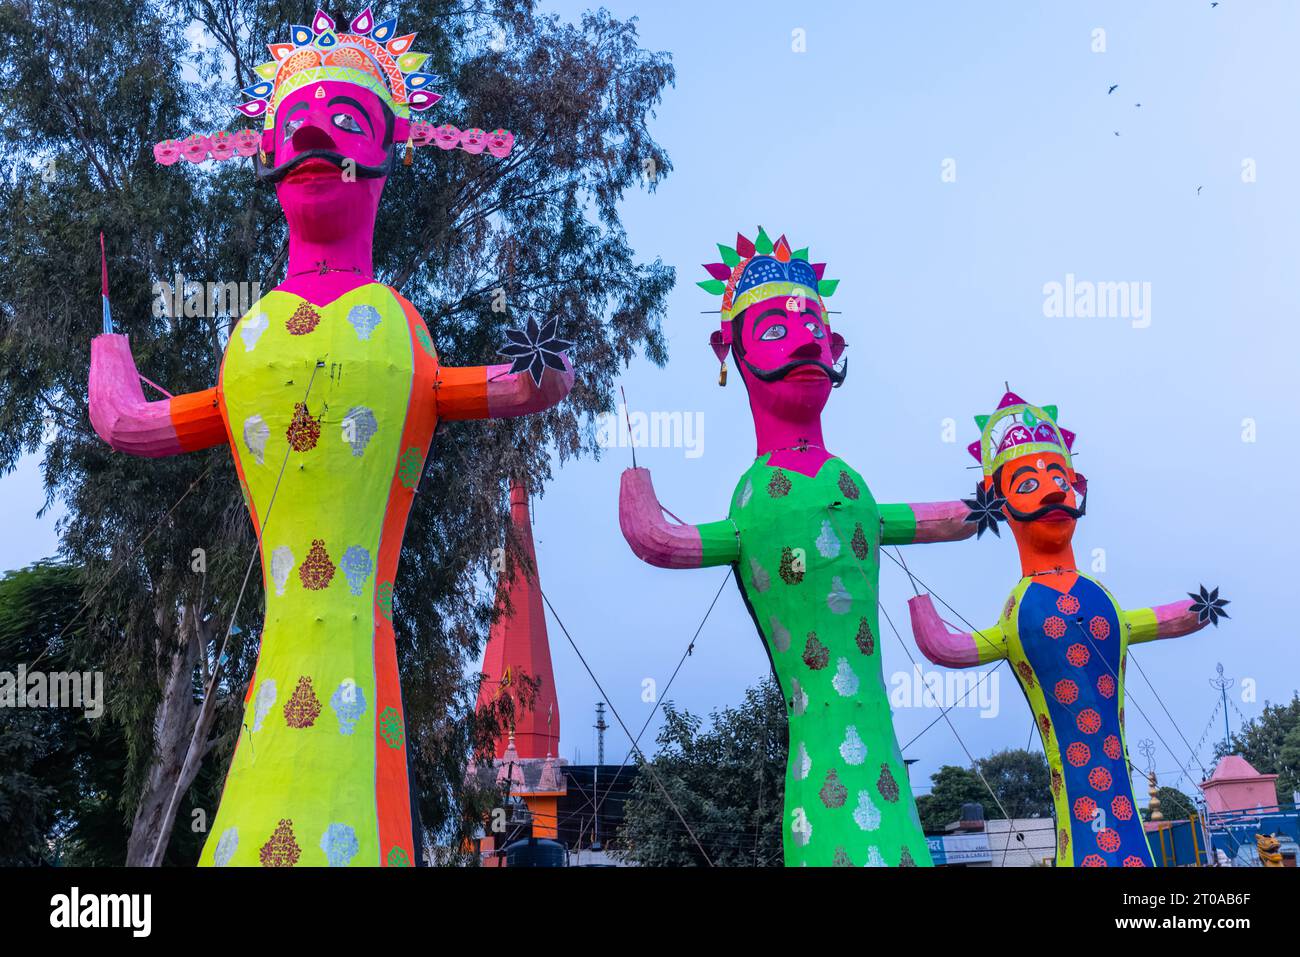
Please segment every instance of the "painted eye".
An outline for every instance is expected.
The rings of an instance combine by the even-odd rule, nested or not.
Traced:
[[[287,121],[284,125],[283,132],[283,136],[286,141],[291,138],[296,131],[302,126],[305,120],[301,119]]]
[[[1058,488],[1063,492],[1069,492],[1069,486],[1065,478],[1059,475],[1053,475],[1053,479]]]
[[[1016,487],[1016,494],[1028,494],[1038,489],[1039,485],[1038,479],[1030,477],[1026,479]]]
[[[811,332],[814,338],[819,340],[825,338],[825,332],[822,326],[818,323],[814,321],[809,321],[805,323],[805,327]]]
[[[785,326],[777,322],[765,329],[759,337],[760,341],[774,341],[782,339],[786,336],[787,330]]]
[[[334,125],[346,131],[356,133],[362,133],[362,128],[356,118],[349,114],[345,113],[335,113],[332,118]]]

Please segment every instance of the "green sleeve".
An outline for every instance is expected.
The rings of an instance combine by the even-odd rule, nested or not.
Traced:
[[[1149,608],[1133,610],[1120,612],[1128,631],[1128,643],[1133,644],[1151,641],[1159,638],[1159,623],[1154,609]]]
[[[913,509],[906,502],[897,504],[882,504],[878,506],[881,524],[881,545],[899,545],[912,543],[915,539],[917,522]]]
[[[696,526],[700,534],[702,548],[700,566],[704,567],[735,563],[739,558],[739,543],[736,525],[729,518],[720,521],[701,524]]]
[[[1008,657],[1008,648],[1006,634],[1000,622],[990,627],[972,633],[978,656],[978,664],[985,664],[1003,659]]]

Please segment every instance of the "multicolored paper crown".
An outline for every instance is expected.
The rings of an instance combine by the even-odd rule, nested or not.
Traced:
[[[289,94],[311,83],[334,80],[356,84],[371,90],[390,107],[397,118],[408,119],[411,110],[422,111],[434,105],[442,97],[429,89],[439,77],[419,70],[429,55],[411,50],[416,34],[397,36],[396,17],[376,23],[369,6],[350,21],[349,32],[337,32],[334,20],[318,8],[309,26],[295,25],[290,28],[291,42],[268,44],[273,60],[253,68],[261,80],[241,91],[252,100],[237,106],[248,117],[264,117],[264,130],[274,129],[276,107]]]
[[[1039,407],[1031,405],[1014,393],[1007,391],[992,415],[975,415],[975,422],[981,430],[981,439],[968,445],[968,451],[982,465],[984,477],[989,478],[1000,467],[1012,459],[1035,453],[1060,453],[1065,459],[1067,467],[1073,469],[1071,452],[1075,434],[1056,425],[1058,411],[1055,405]]]
[[[723,297],[721,314],[724,325],[749,306],[766,299],[782,296],[800,296],[817,301],[824,311],[823,297],[831,297],[840,280],[823,278],[826,263],[810,264],[808,247],[793,251],[783,234],[774,244],[760,225],[757,237],[753,242],[738,233],[735,248],[717,244],[723,262],[703,265],[712,278],[696,283],[707,292]]]

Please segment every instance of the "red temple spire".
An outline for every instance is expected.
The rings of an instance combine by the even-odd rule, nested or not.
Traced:
[[[498,583],[497,607],[504,607],[503,597],[508,594],[510,611],[501,614],[491,628],[484,655],[478,706],[489,704],[499,694],[514,694],[512,683],[523,674],[539,682],[531,710],[517,706],[513,738],[518,758],[540,759],[559,754],[560,718],[531,528],[528,488],[524,480],[512,480],[510,487],[511,526],[528,564],[516,562],[511,577],[502,576]],[[495,742],[495,757],[500,758],[506,754],[509,736],[507,728]]]

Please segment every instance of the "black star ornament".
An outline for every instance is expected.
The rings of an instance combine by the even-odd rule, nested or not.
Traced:
[[[968,523],[977,523],[977,539],[987,530],[991,530],[996,536],[1000,537],[999,522],[1006,520],[1002,510],[1006,503],[1005,498],[999,495],[990,487],[986,488],[983,483],[977,483],[975,498],[961,500],[970,510],[964,521]]]
[[[559,338],[557,334],[558,318],[549,320],[539,327],[537,321],[530,319],[525,330],[507,330],[507,343],[501,350],[501,354],[513,360],[510,373],[527,371],[536,385],[540,386],[544,370],[549,367],[562,373],[566,370],[561,354],[572,348],[574,342]]]
[[[1196,613],[1199,624],[1203,625],[1207,623],[1213,624],[1217,628],[1218,619],[1230,617],[1223,608],[1229,601],[1219,597],[1219,588],[1215,587],[1212,591],[1208,591],[1203,584],[1199,589],[1199,593],[1188,593],[1193,602],[1189,610]]]

